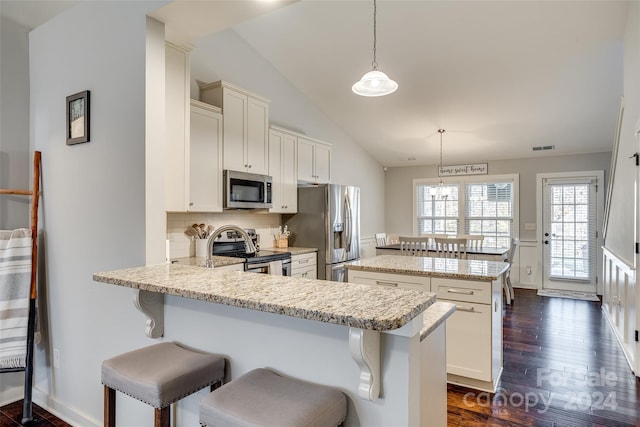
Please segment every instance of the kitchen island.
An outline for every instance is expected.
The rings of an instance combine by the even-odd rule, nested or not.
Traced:
[[[353,262],[347,265],[347,277],[349,282],[359,284],[368,284],[387,288],[428,291],[436,294],[439,301],[446,301],[456,305],[456,311],[447,323],[446,333],[447,361],[447,376],[448,382],[485,391],[495,392],[502,370],[502,276],[508,268],[508,263],[495,261],[389,255],[382,255]]]
[[[136,306],[147,315],[147,333],[152,332],[154,325],[162,324],[164,337],[204,350],[228,355],[232,379],[256,367],[268,367],[287,375],[339,388],[348,396],[349,404],[346,425],[389,426],[433,426],[429,413],[423,413],[420,402],[438,401],[437,397],[446,396],[446,383],[437,381],[440,373],[444,379],[444,321],[454,309],[439,309],[424,315],[435,302],[435,295],[429,292],[388,289],[372,286],[231,271],[176,264],[162,264],[93,274],[94,281],[136,289]],[[446,419],[446,402],[441,400],[442,404],[433,409]],[[434,378],[434,383],[421,384]],[[151,303],[140,303],[141,299]]]

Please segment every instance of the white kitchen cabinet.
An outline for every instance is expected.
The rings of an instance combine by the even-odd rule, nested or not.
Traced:
[[[189,177],[189,185],[186,189],[188,204],[187,210],[194,212],[222,212],[223,208],[222,167],[222,115],[219,108],[192,99],[191,104],[189,150],[189,162],[187,166]]]
[[[291,263],[292,267],[292,277],[298,277],[312,279],[317,279],[317,254],[314,252],[304,254],[292,255]]]
[[[383,286],[387,287],[396,288],[418,290],[430,292],[430,288],[431,278],[427,276],[421,276],[385,273],[347,269],[347,278],[348,282],[352,283]]]
[[[203,102],[222,108],[223,118],[223,168],[226,169],[266,175],[269,169],[268,129],[269,101],[255,94],[223,81],[200,85],[200,97]]]
[[[298,136],[298,151],[297,155],[298,179],[300,181],[316,183],[329,183],[331,180],[331,145],[306,137]]]
[[[188,50],[169,43],[165,43],[165,95],[166,99],[165,108],[166,151],[165,164],[165,211],[185,212],[188,202],[185,190],[188,184],[188,175],[185,167],[188,161],[187,142],[189,138],[189,85],[190,71]]]
[[[436,293],[438,300],[456,304],[456,312],[448,319],[446,335],[448,382],[485,391],[495,392],[503,367],[502,354],[502,294],[501,277],[492,281],[463,280],[431,277],[431,292]]]
[[[297,213],[297,137],[295,134],[288,132],[284,129],[271,126],[269,132],[269,169],[268,173],[272,178],[272,207],[268,212],[279,213]]]

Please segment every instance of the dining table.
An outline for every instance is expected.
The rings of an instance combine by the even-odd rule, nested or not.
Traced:
[[[471,248],[467,249],[467,259],[474,259],[494,261],[506,261],[509,249],[508,247],[482,247],[480,248]],[[400,255],[400,243],[393,244],[381,245],[376,246],[376,255]],[[428,256],[433,257],[438,257],[435,245],[427,245]]]

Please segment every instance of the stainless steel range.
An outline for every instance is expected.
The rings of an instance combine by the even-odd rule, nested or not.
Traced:
[[[214,240],[213,247],[213,255],[218,256],[224,256],[241,258],[245,258],[244,267],[244,271],[251,272],[269,274],[270,272],[269,267],[275,265],[273,262],[280,261],[282,265],[282,275],[291,276],[291,252],[281,252],[259,249],[259,243],[258,236],[255,229],[244,229],[249,236],[258,250],[252,254],[247,254],[245,248],[244,240],[238,231],[226,231],[222,233]]]

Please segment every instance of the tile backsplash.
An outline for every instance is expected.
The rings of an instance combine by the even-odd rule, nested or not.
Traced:
[[[166,239],[170,240],[170,255],[172,259],[184,257],[195,256],[195,243],[192,237],[186,235],[185,231],[195,223],[200,224],[210,225],[216,228],[225,225],[232,224],[244,228],[251,228],[255,229],[259,236],[261,248],[274,247],[273,234],[282,223],[282,219],[280,214],[238,212],[224,212],[222,213],[167,213],[167,234]]]

